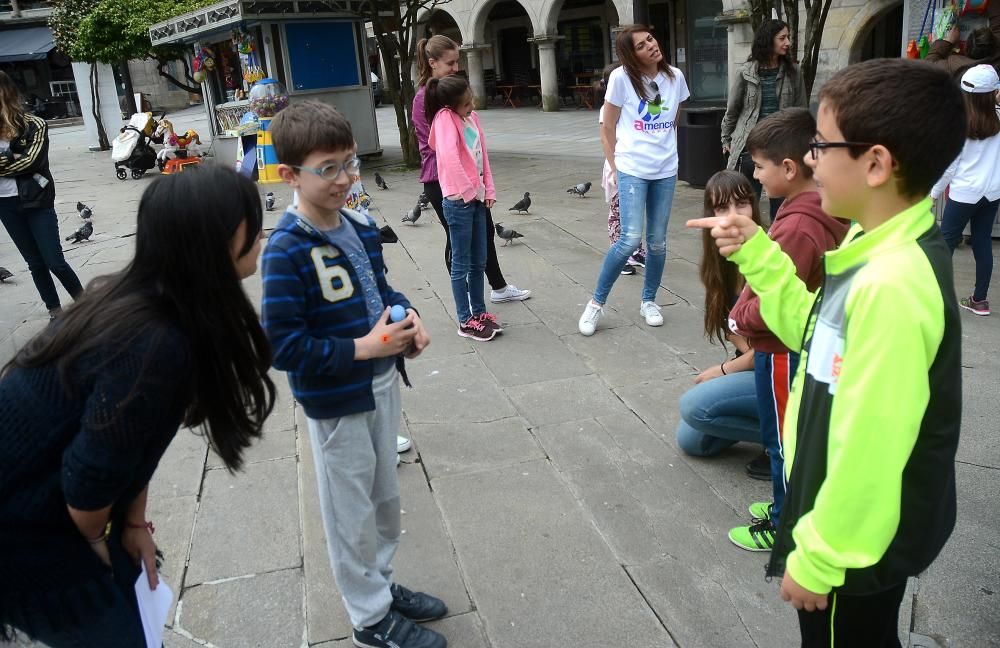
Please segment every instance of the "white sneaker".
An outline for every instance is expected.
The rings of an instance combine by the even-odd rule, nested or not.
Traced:
[[[403,453],[409,451],[412,447],[412,443],[410,439],[397,435],[397,453]]]
[[[491,294],[490,299],[492,303],[500,303],[514,301],[522,301],[531,297],[531,290],[524,290],[518,289],[514,284],[508,284],[502,291],[491,290]]]
[[[589,300],[583,313],[579,321],[579,330],[582,335],[586,336],[590,336],[595,333],[597,324],[603,313],[603,308],[595,303],[591,300]]]
[[[640,307],[640,312],[645,319],[647,325],[654,327],[662,326],[664,322],[663,318],[660,312],[661,308],[653,301],[644,301]]]

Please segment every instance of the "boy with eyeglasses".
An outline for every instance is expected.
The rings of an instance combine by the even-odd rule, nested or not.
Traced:
[[[961,419],[961,331],[949,249],[935,221],[928,192],[965,144],[966,118],[961,92],[946,72],[927,63],[902,59],[863,62],[841,70],[821,89],[816,134],[805,160],[813,169],[825,213],[857,221],[840,248],[825,254],[823,285],[813,294],[796,275],[793,263],[750,219],[736,216],[690,220],[688,226],[709,228],[722,254],[736,263],[760,300],[760,312],[769,329],[789,348],[801,351],[800,362],[786,413],[785,462],[788,490],[767,574],[782,577],[781,597],[798,610],[803,646],[900,646],[896,622],[907,579],[931,565],[952,532],[956,517],[955,459]]]
[[[804,162],[817,127],[814,119],[806,108],[786,108],[772,114],[755,125],[747,138],[746,147],[754,166],[753,174],[771,197],[783,200],[767,233],[793,261],[797,276],[811,292],[818,289],[823,279],[823,257],[826,252],[837,248],[849,229],[850,222],[833,218],[824,212],[812,169]],[[769,328],[761,316],[759,298],[750,286],[746,286],[728,315],[732,331],[746,338],[754,353],[754,370],[761,438],[770,460],[773,501],[750,504],[751,524],[732,528],[727,535],[736,546],[749,551],[770,551],[780,522],[785,493],[783,429],[792,380],[799,362],[799,354],[784,344]]]
[[[443,617],[448,609],[439,598],[409,590],[393,582],[391,563],[401,536],[399,487],[396,472],[396,438],[401,416],[399,374],[407,381],[402,357],[415,358],[431,341],[418,315],[405,297],[387,284],[379,231],[371,219],[343,206],[360,167],[350,123],[328,104],[308,100],[286,107],[272,121],[271,132],[281,178],[297,192],[298,204],[286,212],[269,238],[263,261],[263,323],[273,348],[274,366],[287,372],[293,395],[305,410],[316,468],[320,503],[333,573],[352,624],[354,645],[372,648],[444,648],[448,643],[442,635],[414,623]],[[405,310],[405,318],[393,323],[391,310]]]

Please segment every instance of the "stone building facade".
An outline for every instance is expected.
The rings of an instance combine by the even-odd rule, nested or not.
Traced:
[[[616,26],[634,22],[633,0],[452,0],[437,7],[427,18],[427,34],[444,33],[462,44],[463,63],[480,107],[497,94],[493,87],[498,81],[538,89],[544,110],[558,110],[567,93],[566,88],[584,83],[614,58],[613,41]],[[733,72],[747,57],[752,36],[749,21],[739,21],[738,12],[748,9],[746,0],[649,0],[646,9],[649,22],[672,63],[684,70],[696,102],[722,104]],[[942,4],[948,0],[834,0],[827,19],[814,89],[818,89],[833,72],[853,62],[871,58],[902,55],[916,15],[917,28],[928,1]],[[805,25],[804,9],[799,24]]]

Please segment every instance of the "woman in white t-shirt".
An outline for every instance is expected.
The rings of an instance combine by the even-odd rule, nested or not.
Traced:
[[[601,136],[606,158],[611,166],[611,177],[618,187],[621,217],[621,236],[607,253],[593,295],[579,321],[579,330],[585,337],[593,334],[610,291],[632,254],[639,247],[645,225],[646,267],[640,312],[649,326],[660,326],[664,321],[655,300],[665,264],[667,228],[676,181],[678,162],[675,125],[680,112],[680,105],[690,95],[682,71],[667,64],[654,37],[645,27],[634,25],[625,28],[617,35],[615,46],[622,65],[611,73],[606,91]]]

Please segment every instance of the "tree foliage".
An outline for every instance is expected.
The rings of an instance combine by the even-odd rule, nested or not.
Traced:
[[[117,64],[124,61],[150,59],[158,61],[160,75],[175,85],[190,92],[200,93],[199,85],[190,76],[185,65],[187,84],[175,78],[166,71],[167,63],[174,60],[186,61],[189,52],[183,45],[151,46],[148,31],[150,25],[183,13],[211,4],[216,0],[58,0],[50,19],[50,26],[58,46],[74,60],[95,63]]]

